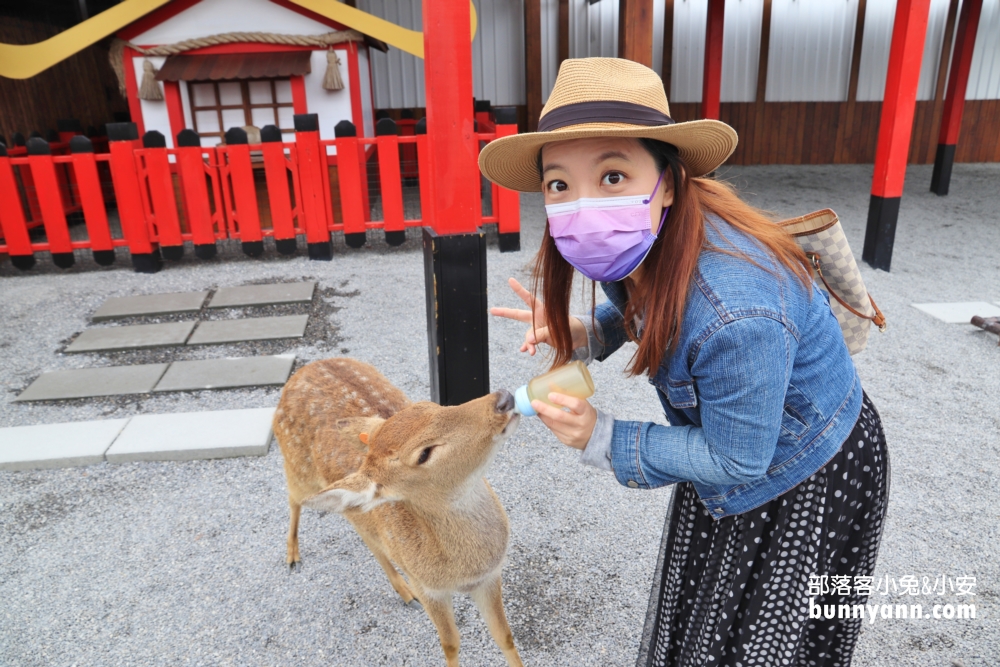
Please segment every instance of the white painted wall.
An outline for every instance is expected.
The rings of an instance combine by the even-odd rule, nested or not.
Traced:
[[[175,145],[175,138],[171,131],[166,101],[150,101],[139,99],[144,129],[148,132],[154,130],[161,132],[166,138],[168,147],[172,149]],[[143,58],[133,58],[132,63],[135,73],[137,87],[141,85],[144,71]],[[166,57],[152,57],[148,58],[155,68],[160,68],[165,61]],[[163,84],[158,82],[162,90]]]
[[[374,136],[374,114],[373,93],[371,84],[369,56],[369,48],[363,46],[359,48],[359,66],[360,88],[363,118],[362,129],[363,136],[368,137]]]
[[[331,31],[328,26],[266,0],[203,0],[186,10],[130,40],[139,45],[172,43],[192,38],[229,32],[257,31],[287,34],[321,34]]]

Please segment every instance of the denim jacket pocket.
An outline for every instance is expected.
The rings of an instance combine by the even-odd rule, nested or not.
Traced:
[[[805,394],[793,385],[789,384],[786,393],[784,409],[782,414],[781,431],[783,435],[795,440],[801,438],[809,429],[812,424],[822,420],[822,416]]]
[[[782,415],[781,426],[781,434],[797,441],[808,430],[808,426],[800,415],[798,415],[794,409],[785,404]]]
[[[685,408],[692,408],[696,407],[698,403],[693,381],[677,382],[668,380],[666,390],[668,401],[672,407],[680,409]]]

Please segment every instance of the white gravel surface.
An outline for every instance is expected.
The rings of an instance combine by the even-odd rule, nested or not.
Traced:
[[[443,665],[434,627],[422,611],[404,607],[361,541],[342,517],[305,512],[300,530],[304,570],[289,576],[284,565],[287,508],[280,452],[275,445],[265,457],[179,463],[104,464],[74,469],[0,474],[0,665]],[[910,167],[890,273],[861,268],[890,325],[856,360],[867,391],[883,416],[892,460],[892,498],[876,576],[976,576],[976,620],[877,620],[862,631],[854,665],[1000,665],[998,518],[1000,355],[996,337],[963,325],[946,325],[909,306],[913,302],[1000,300],[999,165],[958,165],[946,199],[927,193],[931,167]],[[295,353],[300,363],[343,354],[372,363],[415,400],[430,396],[420,234],[414,229],[405,245],[348,250],[338,238],[332,263],[276,256],[251,261],[229,246],[215,262],[187,259],[154,275],[133,274],[125,260],[106,270],[83,258],[67,272],[43,260],[27,274],[0,263],[0,427],[171,412],[274,406],[277,388],[193,392],[15,405],[9,401],[44,370],[177,359]],[[526,665],[634,665],[670,490],[634,491],[619,486],[610,475],[584,467],[535,420],[525,419],[488,474],[509,514],[513,539],[504,575],[506,608]],[[310,313],[305,339],[73,356],[61,353],[70,340],[90,325],[89,316],[109,297],[307,279],[320,283],[312,304],[199,312],[199,318]],[[861,166],[731,168],[723,172],[760,205],[789,216],[828,206],[840,212],[856,255],[860,256],[872,168]],[[628,350],[591,367],[598,390],[593,403],[623,418],[663,420],[653,389],[643,380],[623,377]],[[488,252],[491,305],[516,303],[504,281],[512,275],[523,279],[543,228],[540,196],[523,197],[522,252],[499,254],[493,231]],[[491,385],[513,389],[543,368],[542,362],[516,353],[523,331],[520,324],[491,320]],[[464,665],[505,665],[469,599],[456,599]],[[192,319],[187,315],[123,320],[132,323]],[[937,602],[893,595],[878,602]]]

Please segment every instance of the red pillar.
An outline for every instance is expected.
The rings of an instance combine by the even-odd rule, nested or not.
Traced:
[[[424,227],[423,242],[432,400],[445,405],[456,405],[489,393],[489,383],[485,237],[479,229],[481,213],[477,139],[474,133],[470,8],[468,0],[423,0],[424,66],[427,113],[426,124],[429,170],[420,172],[422,185],[425,177],[430,181],[422,207],[430,212],[435,228]]]
[[[705,55],[703,77],[702,108],[702,118],[719,120],[720,114],[721,82],[724,18],[725,0],[709,0],[705,44]]]
[[[885,91],[882,105],[871,198],[862,258],[872,267],[889,271],[895,232],[904,181],[929,12],[930,0],[897,0]]]
[[[963,115],[968,80],[982,6],[982,0],[965,0],[962,5],[949,75],[940,131],[939,142],[932,176],[931,191],[943,196],[948,194],[952,167]],[[942,68],[947,63],[941,63]]]

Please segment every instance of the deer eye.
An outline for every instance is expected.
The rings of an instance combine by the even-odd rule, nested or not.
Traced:
[[[419,465],[426,463],[430,456],[433,447],[425,447],[421,452],[418,458],[417,463]]]

